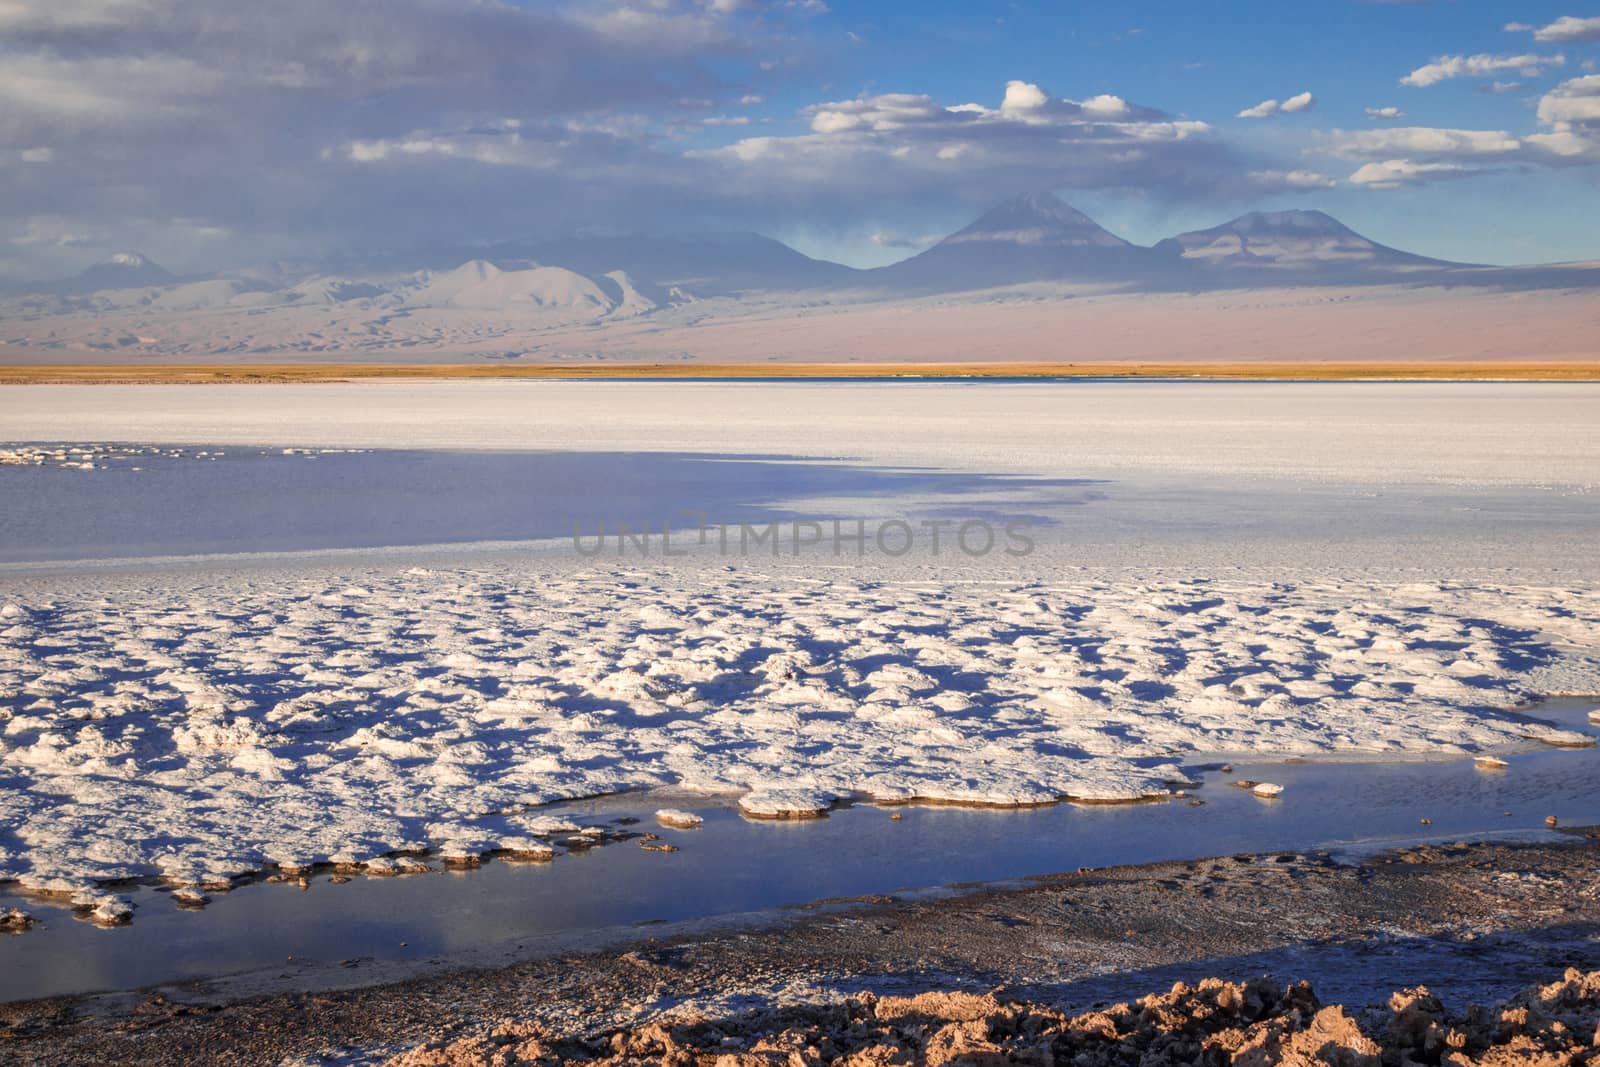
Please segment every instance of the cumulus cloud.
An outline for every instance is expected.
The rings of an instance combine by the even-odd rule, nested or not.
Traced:
[[[1311,110],[1315,105],[1315,97],[1311,92],[1305,91],[1280,101],[1276,99],[1267,99],[1256,105],[1242,110],[1235,115],[1239,118],[1252,119],[1261,119],[1270,118],[1279,114],[1288,114],[1301,113]]]
[[[1544,154],[1550,162],[1564,165],[1600,162],[1600,75],[1586,75],[1562,83],[1542,98],[1538,108],[1538,119],[1547,129],[1543,132],[1529,136],[1527,140],[1535,150]]]
[[[1519,136],[1503,130],[1477,130],[1424,127],[1398,127],[1359,131],[1333,130],[1322,135],[1317,150],[1336,158],[1367,161],[1347,181],[1370,188],[1391,189],[1496,172],[1512,164],[1523,167],[1567,167],[1600,164],[1600,75],[1586,75],[1560,83],[1541,98],[1537,113],[1540,130]]]
[[[1428,87],[1449,79],[1468,77],[1485,77],[1512,70],[1524,77],[1539,77],[1546,67],[1562,67],[1565,63],[1565,55],[1541,56],[1530,54],[1503,56],[1478,54],[1469,56],[1458,55],[1438,57],[1399,80],[1401,85],[1416,87]]]
[[[1563,16],[1548,25],[1537,28],[1526,24],[1512,23],[1505,26],[1508,32],[1532,32],[1535,40],[1547,43],[1583,42],[1600,40],[1600,16],[1590,17]]]
[[[1049,184],[1057,188],[1118,186],[1174,194],[1202,187],[1215,190],[1245,169],[1234,151],[1217,141],[1207,123],[1181,118],[1108,94],[1080,100],[1054,96],[1034,83],[1014,79],[1005,86],[996,105],[976,103],[944,104],[925,94],[886,93],[815,104],[801,111],[809,130],[796,135],[752,137],[691,154],[697,160],[722,166],[729,192],[782,197],[789,200],[888,197],[895,201],[939,191],[980,202]]]
[[[1395,120],[1406,117],[1406,113],[1397,106],[1384,106],[1382,107],[1365,107],[1365,114],[1369,119],[1380,120]]]
[[[1468,177],[1483,171],[1450,163],[1429,163],[1400,159],[1364,164],[1347,179],[1352,184],[1376,190],[1390,190],[1442,180]]]
[[[1541,122],[1555,127],[1577,125],[1591,126],[1600,125],[1600,75],[1586,75],[1563,83],[1542,98],[1538,108],[1538,117]]]

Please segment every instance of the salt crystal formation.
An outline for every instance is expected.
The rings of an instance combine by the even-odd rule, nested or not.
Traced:
[[[0,614],[0,878],[68,895],[110,879],[147,877],[209,890],[249,871],[303,872],[320,863],[398,873],[423,861],[392,856],[437,850],[456,866],[496,853],[542,859],[575,827],[533,809],[556,800],[653,787],[735,796],[750,817],[818,816],[842,798],[1010,805],[1164,797],[1204,753],[1470,755],[1525,743],[1586,744],[1588,738],[1496,714],[1528,700],[1533,669],[1591,670],[1560,651],[1600,645],[1600,596],[1556,588],[1193,580],[1165,577],[947,584],[842,576],[818,580],[713,568],[580,571],[522,563],[455,571],[375,570],[341,576],[268,572],[13,584]]]

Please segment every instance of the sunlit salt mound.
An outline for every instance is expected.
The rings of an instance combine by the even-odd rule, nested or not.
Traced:
[[[684,829],[691,829],[701,826],[704,821],[703,817],[687,811],[667,808],[655,811],[655,817],[660,824],[669,828]]]
[[[1329,215],[1318,211],[1293,210],[1277,212],[1253,212],[1208,229],[1188,232],[1159,242],[1152,251],[1196,269],[1245,275],[1257,272],[1306,280],[1358,279],[1372,274],[1389,275],[1441,268],[1454,265],[1397,250],[1365,238]]]
[[[825,793],[803,789],[765,789],[748,793],[740,798],[739,805],[742,813],[751,818],[780,820],[811,819],[825,817],[835,798]]]
[[[1594,747],[1596,743],[1594,738],[1586,734],[1575,731],[1561,729],[1541,723],[1531,723],[1522,727],[1520,731],[1524,738],[1561,748],[1585,748]]]
[[[425,286],[411,295],[406,302],[409,306],[512,311],[518,310],[550,312],[578,318],[597,317],[610,311],[616,303],[600,286],[587,277],[565,268],[536,266],[525,269],[505,270],[486,260],[473,260],[445,274],[432,276]]]

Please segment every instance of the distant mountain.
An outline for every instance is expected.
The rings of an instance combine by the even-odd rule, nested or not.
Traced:
[[[497,261],[520,258],[566,268],[595,278],[620,270],[642,289],[678,290],[698,298],[756,291],[809,289],[849,283],[857,271],[837,263],[813,259],[774,239],[750,232],[686,237],[642,236],[578,236],[549,241],[505,243],[478,253]]]
[[[922,253],[890,266],[861,270],[808,257],[776,240],[750,233],[693,236],[583,235],[556,240],[502,243],[488,247],[439,247],[317,262],[276,264],[223,276],[180,280],[137,252],[118,253],[66,281],[11,287],[31,312],[149,308],[160,311],[312,305],[379,309],[444,308],[523,314],[542,324],[588,322],[645,315],[707,298],[767,294],[772,301],[843,302],[1001,289],[1039,282],[1132,292],[1196,291],[1261,287],[1407,284],[1529,289],[1600,288],[1600,268],[1583,264],[1506,267],[1471,266],[1417,255],[1374,242],[1321,211],[1252,212],[1214,227],[1180,234],[1148,247],[1130,244],[1048,192],[1011,197]]]
[[[71,293],[86,293],[102,290],[168,286],[178,281],[174,275],[138,252],[119,252],[91,266],[74,277],[51,286],[56,292]]]
[[[1253,212],[1209,229],[1188,232],[1159,242],[1151,251],[1168,263],[1178,262],[1201,275],[1226,275],[1238,280],[1271,280],[1293,283],[1347,281],[1360,278],[1394,280],[1394,275],[1457,268],[1465,266],[1405,252],[1371,241],[1322,211],[1293,210],[1276,212]]]
[[[1009,284],[1038,281],[1116,282],[1136,278],[1149,252],[1111,233],[1049,192],[1015,196],[982,215],[978,220],[918,255],[870,272],[873,282],[894,289],[974,290]]]
[[[534,266],[523,269],[504,269],[494,263],[481,259],[468,262],[451,271],[431,277],[424,286],[406,295],[405,305],[416,307],[443,307],[480,310],[536,310],[551,311],[582,318],[598,317],[610,311],[618,303],[604,288],[586,276],[561,267]]]

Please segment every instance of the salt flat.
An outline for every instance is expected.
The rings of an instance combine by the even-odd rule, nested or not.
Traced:
[[[5,440],[244,446],[757,454],[1036,478],[1028,505],[1046,510],[1091,477],[1110,485],[1091,554],[1046,525],[1037,555],[1007,560],[792,558],[578,559],[567,553],[442,556],[415,544],[370,557],[258,559],[251,567],[144,563],[116,570],[66,563],[47,574],[0,567],[0,877],[73,894],[117,917],[99,882],[147,875],[204,884],[265,867],[371,863],[396,850],[434,849],[463,862],[492,851],[537,852],[568,830],[537,811],[549,800],[660,786],[729,796],[753,816],[812,811],[844,798],[1008,804],[1166,797],[1197,761],[1220,753],[1401,758],[1455,756],[1578,739],[1513,712],[1542,692],[1600,693],[1600,589],[1580,547],[1592,543],[1600,452],[1595,385],[989,384],[556,383],[226,387],[40,387],[0,392]],[[896,513],[972,502],[922,483],[854,506]],[[1197,516],[1211,550],[1187,556]],[[110,473],[36,468],[43,478]]]
[[[1054,476],[1148,471],[1203,477],[1268,476],[1307,482],[1523,486],[1588,492],[1600,484],[1600,383],[1238,383],[1204,382],[941,383],[432,381],[428,382],[260,386],[43,386],[0,390],[0,441],[119,441],[163,444],[766,453],[853,458],[865,462]]]

